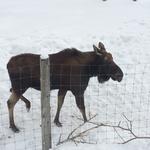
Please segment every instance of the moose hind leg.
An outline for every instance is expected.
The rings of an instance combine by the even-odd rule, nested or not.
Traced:
[[[77,95],[79,94],[75,95],[76,102],[77,106],[79,109],[83,117],[85,123],[87,120],[85,108],[84,101],[84,96],[82,95]]]
[[[19,132],[19,130],[16,126],[14,120],[14,107],[18,100],[19,100],[19,96],[14,92],[12,90],[12,94],[10,96],[9,101],[8,99],[7,103],[9,114],[9,120],[10,128],[15,132]]]
[[[60,111],[64,102],[64,99],[67,92],[66,90],[59,90],[58,92],[58,96],[57,109],[56,115],[54,121],[55,124],[59,127],[63,126],[62,125],[59,120]]]
[[[27,99],[22,95],[21,97],[20,97],[23,102],[25,102],[27,111],[28,113],[30,111],[31,105],[30,101]]]

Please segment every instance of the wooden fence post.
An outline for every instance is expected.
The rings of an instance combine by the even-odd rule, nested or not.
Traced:
[[[49,62],[49,58],[45,59],[42,59],[41,57],[40,64],[40,72],[41,78],[40,76],[41,80],[41,120],[42,126],[41,124],[42,128],[42,150],[50,150],[48,149],[52,148],[51,129],[51,123],[50,106],[50,79]]]

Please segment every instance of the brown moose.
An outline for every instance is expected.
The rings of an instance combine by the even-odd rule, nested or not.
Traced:
[[[65,96],[67,91],[71,91],[75,97],[76,103],[82,114],[83,118],[86,123],[87,119],[85,111],[84,98],[84,93],[88,85],[89,79],[93,77],[97,76],[99,83],[102,83],[109,80],[111,78],[112,80],[120,82],[123,77],[123,73],[119,66],[115,63],[111,54],[107,52],[103,44],[100,41],[97,47],[93,44],[94,51],[82,52],[74,48],[69,49],[69,48],[54,54],[49,54],[50,68],[50,90],[58,89],[58,101],[57,112],[54,121],[57,126],[62,126],[59,120],[59,116],[61,108],[63,104]],[[14,107],[18,100],[20,99],[24,101],[29,110],[31,106],[30,101],[26,99],[23,95],[28,88],[32,88],[40,90],[40,55],[32,54],[21,54],[11,58],[8,63],[7,66],[8,71],[11,82],[11,95],[8,101],[7,101],[9,113],[9,117],[10,127],[14,132],[18,132],[20,130],[16,126],[14,120]]]

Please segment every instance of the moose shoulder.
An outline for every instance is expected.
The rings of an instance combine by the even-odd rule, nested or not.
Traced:
[[[83,118],[86,123],[87,120],[84,102],[84,92],[87,88],[90,77],[97,76],[99,82],[102,83],[109,80],[111,78],[112,80],[120,82],[123,77],[123,73],[119,66],[114,62],[111,54],[107,52],[103,44],[100,41],[97,47],[93,45],[94,51],[88,52],[82,52],[74,48],[70,49],[66,49],[62,51],[55,54],[49,54],[50,68],[50,90],[58,89],[58,101],[57,112],[54,121],[57,126],[61,126],[61,123],[59,121],[59,117],[60,111],[64,101],[65,96],[68,90],[72,92],[76,99],[76,103],[82,114]],[[40,55],[30,54],[22,54],[13,57],[8,61],[7,67],[12,86],[11,90],[11,94],[9,100],[7,101],[9,113],[10,129],[11,127],[14,132],[18,132],[20,130],[16,126],[14,120],[14,107],[18,100],[20,99],[24,101],[28,110],[30,109],[30,101],[23,96],[26,90],[31,87],[35,89],[40,90]]]

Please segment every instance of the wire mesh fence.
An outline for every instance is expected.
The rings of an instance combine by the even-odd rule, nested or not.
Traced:
[[[76,105],[74,95],[68,90],[60,115],[60,121],[63,126],[58,128],[53,122],[56,113],[57,107],[57,94],[58,90],[52,90],[50,93],[51,113],[52,123],[52,142],[54,147],[58,144],[60,144],[75,136],[78,136],[74,139],[71,140],[76,143],[79,143],[77,142],[94,144],[101,143],[123,143],[134,137],[134,133],[138,137],[145,137],[143,140],[149,139],[147,137],[150,137],[150,118],[149,120],[150,112],[150,64],[128,64],[123,65],[119,65],[122,69],[124,73],[124,77],[121,83],[110,80],[103,84],[98,83],[97,77],[91,78],[87,88],[84,95],[85,99],[86,115],[87,113],[88,122],[84,124],[82,116],[79,110]],[[0,82],[2,86],[2,92],[0,96],[0,149],[7,150],[38,150],[42,149],[41,132],[41,116],[40,91],[35,90],[31,88],[23,95],[30,100],[31,104],[31,108],[29,112],[26,112],[26,108],[24,103],[20,100],[15,107],[15,121],[20,130],[20,133],[14,133],[9,129],[9,125],[7,103],[8,98],[10,94],[9,90],[10,86],[10,82],[7,76],[5,77],[7,78]],[[133,134],[128,130],[123,130],[120,128],[128,129],[132,129]],[[99,125],[98,128],[94,126]]]

